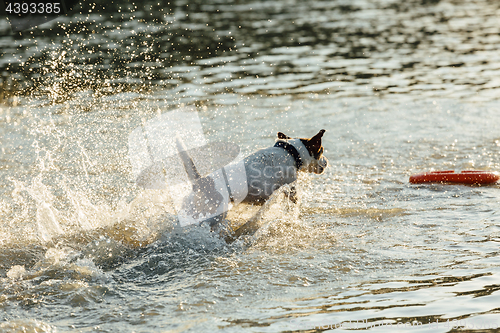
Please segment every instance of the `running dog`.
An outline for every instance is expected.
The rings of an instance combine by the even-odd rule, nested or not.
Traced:
[[[235,204],[242,202],[253,203],[261,203],[266,201],[277,189],[286,184],[290,184],[296,180],[298,171],[322,174],[328,166],[328,159],[323,155],[322,136],[326,130],[321,130],[311,138],[292,138],[278,131],[276,143],[272,146],[258,151],[247,157],[238,165],[226,167],[204,177],[200,176],[192,160],[186,151],[178,148],[185,168],[193,184],[193,190],[184,202],[182,213],[196,220],[209,223],[213,230],[217,229],[218,224],[224,220],[227,211]],[[294,193],[289,193],[290,200],[294,200]]]

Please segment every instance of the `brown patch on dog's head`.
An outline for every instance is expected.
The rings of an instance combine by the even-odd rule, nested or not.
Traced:
[[[324,149],[322,146],[322,137],[326,130],[322,129],[316,135],[309,139],[303,138],[298,139],[303,143],[307,150],[309,154],[313,159],[307,162],[307,165],[302,166],[300,171],[312,172],[318,174],[322,174],[328,166],[328,159],[323,155]],[[281,132],[278,132],[278,139],[285,140],[294,139]]]
[[[319,159],[323,153],[324,149],[322,145],[321,139],[325,131],[326,130],[322,129],[316,135],[309,139],[300,139],[307,149],[310,155],[316,159]]]

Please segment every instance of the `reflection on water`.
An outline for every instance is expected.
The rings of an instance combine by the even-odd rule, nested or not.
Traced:
[[[441,332],[496,328],[499,324],[499,186],[409,185],[409,174],[434,169],[500,170],[500,121],[497,98],[499,3],[492,1],[173,1],[160,5],[156,2],[98,4],[94,12],[64,18],[18,36],[10,34],[8,24],[0,20],[0,169],[0,309],[4,315],[0,332],[23,331],[141,332],[186,331],[271,332],[337,329],[404,330]],[[300,180],[302,199],[301,211],[288,214],[284,203],[269,210],[259,234],[228,244],[205,228],[176,229],[168,192],[138,190],[131,175],[127,146],[128,134],[141,124],[182,104],[195,104],[208,140],[233,141],[245,155],[272,144],[277,131],[304,138],[325,127],[324,148],[331,165],[325,175],[303,175]]]
[[[477,100],[495,100],[500,84],[497,78],[499,69],[497,13],[500,9],[498,2],[485,0],[472,3],[457,1],[307,1],[240,1],[232,3],[175,0],[164,4],[155,2],[100,4],[89,14],[76,14],[25,33],[21,36],[11,35],[2,38],[0,69],[4,99],[17,91],[36,96],[47,94],[52,101],[59,102],[71,97],[71,92],[92,89],[94,97],[130,89],[141,91],[157,87],[173,89],[179,98],[190,102],[213,99],[213,95],[229,93],[274,95],[278,94],[329,93],[338,96],[376,96],[390,94],[407,94],[430,97],[450,97]],[[0,30],[9,35],[9,24],[1,21]]]

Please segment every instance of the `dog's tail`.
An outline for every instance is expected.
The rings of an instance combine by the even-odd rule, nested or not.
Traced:
[[[201,178],[201,177],[190,155],[189,155],[186,147],[180,136],[176,136],[176,143],[177,149],[184,166],[185,170],[188,175],[189,180],[194,184],[197,180]]]

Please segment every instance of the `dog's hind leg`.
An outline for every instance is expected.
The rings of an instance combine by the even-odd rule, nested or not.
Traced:
[[[216,214],[221,205],[224,204],[224,198],[217,188],[214,180],[211,176],[202,177],[198,171],[192,158],[188,153],[186,148],[180,137],[176,137],[177,148],[188,177],[192,184],[192,193],[184,200],[184,210],[193,218],[205,224],[209,225],[212,231],[216,231],[220,229],[219,224],[225,219],[225,208],[223,213],[218,215],[206,218],[204,217],[211,215]]]

